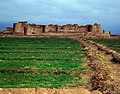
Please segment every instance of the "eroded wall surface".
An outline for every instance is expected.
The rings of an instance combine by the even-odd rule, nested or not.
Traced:
[[[53,24],[47,25],[43,25],[29,24],[25,21],[26,22],[22,22],[14,23],[13,28],[8,27],[7,29],[6,27],[6,31],[14,29],[13,30],[13,35],[34,35],[32,36],[41,35],[43,33],[64,33],[62,34],[69,33],[79,33],[77,34],[81,36],[79,37],[92,38],[96,37],[98,38],[107,37],[105,38],[110,38],[110,32],[104,32],[102,29],[102,28],[101,24],[88,25],[84,26],[80,26],[77,24],[70,24],[59,26],[61,25],[51,25]]]

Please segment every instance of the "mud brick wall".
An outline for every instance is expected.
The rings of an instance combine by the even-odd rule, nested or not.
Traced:
[[[69,33],[80,33],[80,37],[89,38],[97,38],[95,37],[100,38],[110,38],[110,33],[108,32],[103,32],[101,24],[88,25],[84,26],[80,26],[77,24],[75,24],[71,25],[73,24],[61,25],[63,26],[57,25],[51,25],[53,24],[47,25],[43,25],[29,24],[26,22],[17,22],[19,23],[15,23],[13,29],[13,34],[16,35],[35,35],[33,36],[37,35],[41,35],[43,33],[56,33],[57,36],[57,33],[67,33],[68,35],[69,36],[68,32]]]
[[[13,31],[13,28],[11,27],[6,27],[6,31]]]
[[[28,25],[25,32],[25,35],[39,35],[44,32],[44,25],[37,25],[31,24],[33,25]]]
[[[14,23],[14,28],[13,26],[14,30],[13,28],[13,34],[16,35],[25,35],[26,28],[27,24],[27,22],[20,22],[18,23]]]
[[[104,32],[104,36],[107,38],[110,38],[110,32]]]
[[[51,32],[52,33],[57,33],[58,28],[57,25],[46,25],[45,27],[45,31],[43,32],[47,33]]]

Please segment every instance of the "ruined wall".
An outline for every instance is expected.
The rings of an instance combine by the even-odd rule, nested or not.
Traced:
[[[81,27],[77,24],[75,24],[73,26],[74,28],[74,32],[79,32],[79,27]]]
[[[42,25],[29,24],[27,27],[26,31],[26,35],[39,35],[44,32],[44,27],[46,26]]]
[[[97,29],[96,25],[87,25],[88,31],[89,32],[95,33],[97,30]]]
[[[97,35],[95,36],[102,37],[103,35],[103,31],[101,25],[102,24],[94,24],[95,27],[96,25],[96,31],[94,33]]]
[[[39,34],[44,32],[44,30],[45,26],[43,25],[29,24],[26,22],[18,22],[20,23],[15,23],[14,26],[14,30],[13,31],[14,35],[41,35]]]
[[[77,32],[79,31],[79,25],[75,24],[74,25],[70,24],[66,24],[68,25],[58,26],[58,32],[68,33]]]
[[[13,28],[11,27],[6,27],[6,31],[13,31]]]
[[[45,28],[45,33],[49,33],[49,32],[53,33],[57,33],[58,29],[58,26],[57,25],[53,25],[49,24],[51,25],[46,25]]]
[[[105,38],[110,38],[110,32],[104,32],[103,34]]]
[[[103,31],[101,25],[102,24],[96,24],[92,25],[87,25],[88,31],[85,36],[86,38],[90,38],[88,37],[93,38],[95,38],[93,37],[98,38],[103,38],[104,36]]]
[[[64,26],[58,26],[58,31],[56,32],[61,33],[67,33],[68,29],[67,30],[67,26],[63,25]]]
[[[97,38],[110,37],[110,33],[108,32],[103,32],[101,25],[101,24],[88,25],[84,26],[80,26],[77,24],[71,25],[73,24],[61,25],[63,26],[55,25],[51,25],[53,24],[47,25],[43,25],[29,24],[26,22],[17,22],[19,23],[15,23],[13,29],[14,27],[13,34],[16,35],[41,35],[43,33],[50,33],[48,34],[53,33],[64,33],[62,34],[67,33],[80,33],[77,35],[80,35],[80,37],[91,38],[95,38],[93,37]],[[9,28],[8,28],[9,30],[11,29]]]
[[[4,34],[2,30],[0,30],[0,36],[2,36]]]
[[[66,26],[67,30],[66,31],[71,33],[72,32],[78,32],[78,27],[80,27],[76,24],[72,25],[71,24],[67,24]]]
[[[25,35],[25,33],[27,26],[27,22],[20,22],[18,23],[14,23],[14,27],[12,28],[14,28],[13,33],[15,35]]]
[[[87,26],[80,26],[79,28],[79,32],[84,33],[88,32],[88,30]]]

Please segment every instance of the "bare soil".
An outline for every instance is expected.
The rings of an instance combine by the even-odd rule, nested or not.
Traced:
[[[104,94],[120,94],[120,82],[119,77],[120,79],[120,72],[119,74],[120,68],[120,63],[119,59],[120,57],[119,53],[115,53],[115,54],[111,52],[111,54],[109,50],[109,49],[100,45],[98,45],[95,43],[91,41],[85,40],[84,41],[80,41],[80,42],[82,45],[87,51],[86,55],[88,56],[88,63],[87,65],[89,69],[93,71],[93,73],[91,77],[89,85],[90,85],[91,90],[98,90],[102,92]]]
[[[86,89],[81,88],[69,89],[49,89],[41,88],[37,89],[31,88],[23,88],[17,89],[13,88],[9,89],[1,89],[0,87],[0,94],[103,94],[101,92],[97,91],[90,92]]]

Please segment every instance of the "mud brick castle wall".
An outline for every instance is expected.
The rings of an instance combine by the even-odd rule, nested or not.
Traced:
[[[11,31],[12,33],[13,30],[14,29],[10,27],[6,27],[6,31]]]
[[[50,34],[54,33],[54,35],[59,33],[60,35],[60,33],[64,34],[79,33],[77,34],[81,37],[88,38],[96,38],[94,37],[105,38],[103,37],[109,38],[110,36],[110,32],[104,32],[102,29],[101,24],[88,25],[84,26],[80,26],[77,24],[70,24],[59,26],[61,25],[51,25],[53,24],[47,25],[40,25],[32,24],[28,24],[26,20],[25,22],[22,22],[14,23],[13,28],[8,27],[7,26],[6,31],[13,31],[13,35],[21,35],[19,36],[26,35],[31,35],[35,36],[36,35],[40,35],[44,33],[46,33]]]
[[[14,25],[13,29],[14,27],[13,31],[13,34],[16,35],[25,35],[25,33],[27,29],[28,25],[27,22],[17,22],[19,23],[14,23],[13,27]]]
[[[27,27],[25,34],[26,35],[39,35],[44,32],[44,30],[45,26],[43,25],[41,25],[29,24]]]
[[[58,29],[57,25],[55,25],[49,24],[51,25],[46,25],[44,31],[45,33],[49,33],[49,32],[53,33],[57,33]]]

